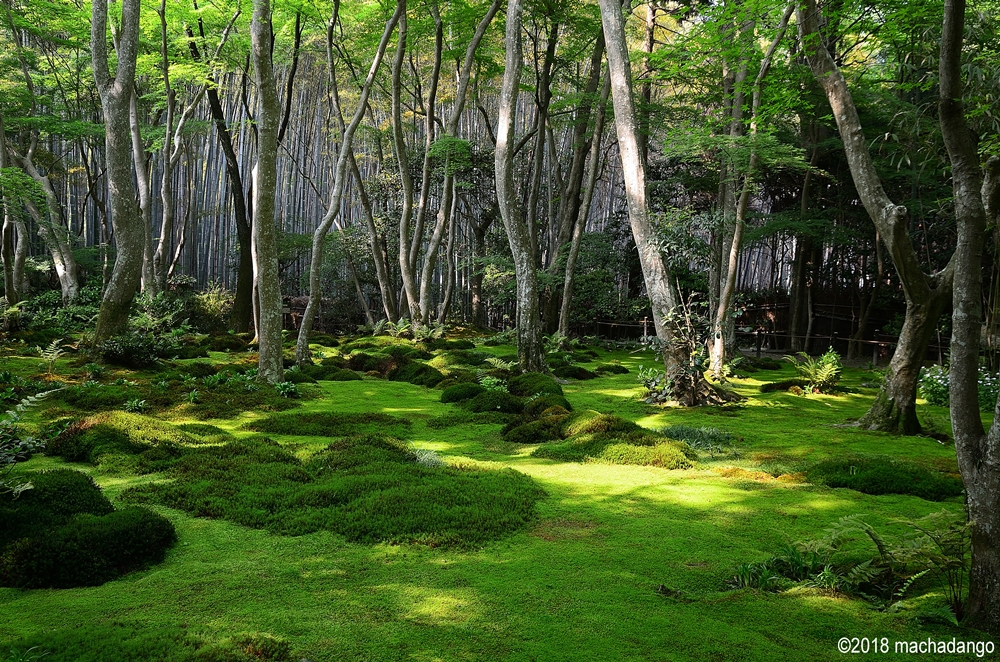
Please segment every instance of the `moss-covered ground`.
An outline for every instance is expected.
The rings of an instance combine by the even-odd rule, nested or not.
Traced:
[[[944,603],[935,589],[893,611],[881,611],[861,600],[818,589],[799,588],[779,594],[726,588],[737,564],[766,559],[785,543],[815,537],[843,516],[862,514],[867,522],[888,533],[899,530],[898,518],[916,518],[942,509],[961,510],[960,497],[937,503],[900,495],[875,496],[805,483],[806,469],[822,460],[867,454],[904,459],[943,473],[957,472],[953,447],[926,437],[896,437],[864,431],[848,424],[865,412],[876,391],[860,387],[872,374],[849,368],[842,383],[853,392],[836,395],[760,394],[760,383],[793,377],[790,366],[733,381],[732,387],[747,398],[741,405],[687,410],[642,404],[636,368],[654,363],[650,355],[600,351],[600,361],[582,364],[590,369],[615,361],[631,372],[562,384],[573,409],[613,413],[652,429],[673,425],[712,426],[740,438],[734,447],[702,454],[694,468],[684,470],[548,460],[530,456],[535,446],[504,443],[501,423],[428,427],[428,421],[458,411],[456,405],[440,403],[441,390],[369,376],[360,381],[321,381],[303,386],[309,397],[280,418],[306,412],[379,413],[406,420],[405,439],[415,448],[435,450],[449,465],[510,467],[531,477],[544,491],[534,522],[519,531],[472,549],[411,544],[356,544],[326,530],[291,538],[153,505],[175,524],[179,541],[162,564],[98,587],[57,590],[0,589],[0,660],[49,651],[46,660],[196,660],[214,644],[258,633],[289,643],[295,660],[635,660],[840,660],[837,643],[841,637],[884,637],[893,640],[971,638],[983,641],[984,635],[916,618],[923,608]],[[129,487],[164,479],[162,474],[111,473],[52,457],[35,456],[25,470],[69,466],[92,474],[113,502]],[[251,411],[209,423],[236,437],[250,436],[273,411]],[[326,437],[268,432],[269,436],[303,459],[328,446]],[[923,406],[922,422],[940,432],[949,431],[946,409]],[[4,357],[5,370],[37,373],[37,359]],[[180,405],[163,416],[176,424],[203,423]],[[73,414],[63,403],[40,407],[36,417]],[[498,356],[510,356],[511,347],[482,348]],[[213,362],[224,363],[237,357],[212,353]],[[56,371],[69,375],[74,369],[60,362]]]

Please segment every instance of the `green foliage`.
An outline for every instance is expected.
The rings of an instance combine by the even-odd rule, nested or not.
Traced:
[[[479,379],[479,383],[486,391],[509,392],[506,381],[500,378],[489,375],[482,375]]]
[[[235,295],[229,291],[220,283],[212,282],[204,290],[192,294],[190,298],[190,315],[189,319],[192,327],[204,333],[213,334],[225,334],[229,327]]]
[[[821,462],[808,469],[807,478],[810,482],[824,484],[830,487],[843,487],[869,494],[907,494],[934,501],[962,495],[964,488],[960,478],[945,476],[916,464],[891,458],[865,457],[849,457]]]
[[[548,418],[525,423],[512,428],[503,434],[504,440],[510,443],[521,444],[537,444],[558,439],[559,417],[548,417]]]
[[[787,356],[784,358],[793,364],[797,373],[807,382],[808,389],[815,393],[830,393],[835,390],[843,369],[839,355],[830,347],[825,353],[818,358],[814,358],[803,352],[798,352],[799,360],[792,356]]]
[[[459,383],[442,390],[440,401],[444,403],[460,402],[471,399],[476,396],[485,391],[485,387],[477,383]]]
[[[938,365],[922,368],[919,381],[919,394],[930,404],[940,406],[948,406],[950,401],[950,382],[948,369]],[[1000,377],[994,372],[984,367],[980,367],[978,371],[977,387],[979,404],[982,411],[990,412],[995,408],[1000,390]]]
[[[104,362],[114,365],[138,369],[153,365],[162,357],[169,356],[175,345],[166,338],[157,336],[151,333],[141,333],[129,332],[114,336],[100,343],[97,347],[98,352]]]
[[[300,393],[296,384],[291,381],[284,381],[274,384],[275,391],[282,397],[291,399],[300,397]]]
[[[316,380],[335,381],[352,381],[361,380],[361,377],[353,371],[344,369],[335,365],[310,365],[302,368],[302,373]]]
[[[146,407],[146,400],[136,398],[126,401],[123,407],[125,412],[138,413],[145,411]]]
[[[411,424],[409,420],[375,412],[357,413],[325,412],[298,412],[293,414],[276,414],[248,423],[244,427],[249,430],[270,434],[297,435],[324,437],[342,437],[349,436],[383,434],[395,437],[403,437],[407,435]]]
[[[799,389],[800,394],[805,392],[801,390],[807,387],[809,383],[807,379],[794,378],[773,382],[763,383],[759,388],[761,393],[765,393],[783,391],[788,391],[794,389]]]
[[[509,393],[498,391],[491,391],[487,390],[465,402],[464,406],[470,411],[474,413],[489,412],[498,412],[512,414],[522,413],[524,406],[523,400]]]
[[[393,381],[399,381],[408,382],[417,385],[431,387],[435,386],[445,378],[444,374],[440,371],[433,367],[424,363],[414,362],[410,362],[395,367],[387,372],[387,378]]]
[[[728,432],[711,427],[697,427],[682,424],[668,426],[657,431],[667,438],[685,442],[692,448],[703,451],[716,451],[723,447],[732,445],[736,440],[735,436]]]
[[[548,409],[552,407],[560,407],[568,411],[572,411],[572,406],[564,396],[557,394],[545,394],[527,400],[525,405],[524,414],[535,419]]]
[[[509,379],[508,388],[511,393],[518,396],[548,395],[551,394],[563,396],[563,389],[551,376],[540,373],[525,373]]]
[[[263,440],[245,440],[210,449],[199,450],[183,457],[171,471],[174,482],[149,484],[128,490],[126,498],[147,500],[185,510],[195,515],[221,518],[284,535],[300,535],[323,529],[339,533],[354,543],[407,542],[465,547],[501,537],[524,526],[535,517],[535,503],[543,494],[528,477],[512,470],[487,471],[433,467],[418,463],[404,443],[390,437],[365,435],[342,438],[303,463],[274,443]]]
[[[629,369],[619,364],[603,364],[596,368],[595,372],[600,375],[611,374],[628,374]]]
[[[54,368],[55,362],[66,353],[60,346],[62,339],[56,339],[51,342],[47,348],[35,347],[45,364],[47,374],[54,375]]]
[[[587,380],[597,378],[598,374],[581,366],[575,365],[567,365],[558,367],[552,371],[555,376],[565,379]]]
[[[8,492],[15,498],[33,487],[31,481],[19,482],[7,478],[16,463],[29,459],[31,455],[44,447],[44,442],[23,433],[19,425],[25,412],[36,405],[53,391],[47,391],[26,397],[12,409],[5,412],[0,419],[0,499]]]

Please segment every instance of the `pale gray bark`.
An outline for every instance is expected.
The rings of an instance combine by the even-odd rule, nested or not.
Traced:
[[[623,11],[617,0],[599,0],[605,38],[620,157],[624,177],[629,218],[650,303],[656,333],[666,346],[670,346],[671,334],[666,318],[679,302],[670,281],[669,272],[655,243],[655,236],[649,217],[646,196],[645,168],[634,101],[628,50],[625,36]],[[666,350],[663,356],[668,376],[675,372],[688,359]]]
[[[102,300],[94,337],[98,343],[123,330],[127,322],[129,310],[139,284],[142,266],[144,239],[142,219],[135,204],[136,192],[133,182],[130,124],[130,102],[132,97],[139,37],[140,0],[122,0],[122,23],[118,37],[117,68],[113,77],[109,70],[107,40],[107,0],[94,0],[92,7],[91,48],[95,82],[101,100],[105,124],[106,170],[116,247],[116,260]]]
[[[518,360],[523,371],[545,371],[539,308],[537,277],[528,229],[515,191],[513,173],[514,129],[523,56],[521,35],[522,15],[522,0],[508,0],[504,46],[506,50],[505,69],[500,92],[495,158],[495,172],[498,203],[513,257],[517,290],[516,301]]]
[[[967,611],[964,623],[1000,635],[1000,426],[995,421],[987,434],[984,430],[978,402],[979,347],[982,321],[982,254],[986,236],[987,209],[982,194],[990,201],[989,186],[984,186],[976,142],[966,122],[962,100],[961,57],[966,0],[945,0],[944,20],[940,50],[939,78],[940,84],[939,116],[942,133],[951,164],[955,210],[958,232],[955,257],[953,328],[951,347],[950,388],[951,416],[958,462],[966,490],[966,502],[971,523],[972,554]],[[994,412],[1000,417],[999,397]]]
[[[277,183],[277,140],[281,109],[274,75],[271,51],[272,37],[270,0],[254,0],[251,27],[251,54],[258,93],[257,127],[258,137],[258,152],[254,179],[252,239],[256,281],[256,302],[258,311],[257,338],[259,344],[258,377],[271,384],[283,380],[282,339],[282,310],[277,251],[277,231],[275,213],[275,198]]]
[[[153,268],[152,203],[151,159],[147,151],[141,132],[141,125],[138,108],[138,90],[134,89],[130,105],[130,132],[137,187],[139,208],[144,230],[143,256],[141,274],[141,287],[144,294],[155,295],[157,291]]]

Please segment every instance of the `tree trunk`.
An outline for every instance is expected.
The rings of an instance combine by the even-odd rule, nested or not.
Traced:
[[[386,23],[383,35],[363,86],[355,113],[350,124],[342,130],[340,138],[340,152],[336,161],[331,194],[326,213],[313,235],[309,277],[309,300],[300,325],[296,346],[296,363],[302,366],[311,362],[308,338],[321,298],[321,280],[325,238],[339,213],[348,175],[348,162],[353,160],[352,144],[354,135],[363,118],[371,88],[387,47],[392,32],[406,9],[406,0],[399,0],[395,14]],[[331,85],[335,86],[336,81],[332,58],[329,63]],[[339,105],[335,110],[340,126],[343,127],[342,110]],[[371,319],[371,314],[366,301],[362,303],[367,318]],[[358,285],[359,295],[363,296]],[[338,99],[335,91],[333,97]]]
[[[860,197],[882,239],[899,275],[907,305],[904,326],[882,392],[861,422],[870,429],[913,434],[921,430],[914,411],[918,373],[941,312],[951,299],[954,257],[943,271],[931,276],[924,274],[908,233],[908,216],[906,208],[892,203],[885,192],[873,164],[853,99],[843,76],[819,36],[819,14],[814,0],[805,0],[804,6],[797,11],[803,47],[814,75],[826,94],[838,126],[853,179]]]
[[[252,236],[256,271],[257,303],[260,311],[257,332],[259,346],[258,375],[260,379],[273,384],[283,380],[282,337],[282,308],[277,251],[277,231],[275,213],[275,202],[277,183],[277,138],[281,111],[273,68],[271,47],[272,43],[271,9],[269,0],[254,0],[251,27],[251,52],[259,98],[257,115],[258,151],[255,173]]]
[[[625,35],[622,9],[617,0],[599,0],[606,46],[620,156],[625,184],[629,219],[647,292],[650,300],[656,334],[667,348],[672,347],[672,334],[666,318],[677,306],[679,301],[670,281],[670,275],[654,240],[654,232],[649,218],[646,199],[645,164],[642,158],[641,143],[632,96],[631,72]],[[674,376],[689,360],[668,348],[663,356],[668,378]]]
[[[385,254],[382,249],[382,243],[374,218],[371,201],[357,164],[355,156],[352,149],[350,156],[353,176],[357,184],[365,220],[370,237],[369,244],[374,262],[384,310],[387,320],[394,323],[398,320],[398,308]]]
[[[966,123],[961,99],[963,90],[960,67],[966,0],[946,0],[941,44],[939,118],[945,144],[952,167],[953,192],[958,234],[955,256],[954,302],[950,376],[951,416],[958,462],[966,490],[966,500],[972,528],[972,554],[968,602],[963,624],[985,630],[995,635],[1000,634],[1000,426],[994,421],[987,435],[983,428],[978,399],[979,346],[982,321],[982,253],[986,237],[987,212],[982,196],[989,198],[990,185],[984,185],[975,139]],[[1000,401],[998,397],[994,415],[1000,417]]]
[[[499,112],[495,156],[495,172],[498,203],[513,257],[517,290],[516,301],[518,360],[522,371],[546,371],[539,313],[537,277],[528,229],[514,188],[513,163],[514,131],[521,71],[523,64],[521,33],[522,7],[521,0],[508,0],[505,41],[506,56],[505,69],[500,91]]]
[[[131,140],[140,213],[144,229],[143,257],[141,271],[141,287],[144,294],[154,295],[158,292],[153,267],[153,259],[154,247],[152,233],[152,200],[151,165],[141,133],[141,127],[138,109],[138,91],[133,87],[133,95],[130,101],[130,120]]]
[[[130,126],[130,104],[134,90],[134,79],[139,37],[140,0],[122,0],[122,20],[118,37],[117,66],[114,79],[110,76],[107,49],[107,0],[94,0],[92,10],[91,49],[95,81],[101,100],[105,123],[106,167],[113,228],[117,251],[114,266],[103,297],[94,334],[94,343],[99,343],[124,329],[127,323],[129,310],[140,281],[143,258],[144,238],[142,219],[136,206],[136,192],[133,182],[133,168]]]

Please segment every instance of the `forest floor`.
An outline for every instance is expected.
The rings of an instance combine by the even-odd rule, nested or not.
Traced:
[[[295,660],[617,660],[835,660],[841,637],[878,637],[889,641],[985,639],[982,634],[916,617],[922,608],[944,604],[943,590],[933,588],[889,611],[828,589],[799,587],[776,593],[727,587],[737,565],[764,560],[789,543],[817,537],[844,516],[859,515],[887,537],[904,531],[899,518],[915,519],[940,510],[961,511],[961,496],[938,503],[900,494],[876,496],[806,483],[803,471],[821,459],[858,455],[899,457],[945,473],[957,473],[954,448],[927,437],[894,437],[844,425],[863,414],[877,391],[860,386],[873,376],[862,369],[846,369],[842,383],[855,392],[836,395],[760,393],[761,383],[794,377],[791,365],[734,380],[730,385],[747,399],[739,407],[664,408],[643,404],[636,369],[653,363],[652,355],[600,350],[601,362],[617,361],[631,372],[562,385],[574,409],[613,413],[651,429],[678,424],[719,428],[740,439],[732,449],[702,453],[694,468],[684,470],[539,459],[530,455],[534,447],[503,442],[499,423],[430,428],[427,421],[453,411],[456,405],[440,403],[441,390],[375,378],[300,386],[309,395],[295,411],[379,412],[411,420],[407,439],[414,447],[434,450],[447,462],[509,467],[530,477],[544,490],[531,525],[505,537],[470,549],[407,544],[358,544],[326,530],[293,538],[153,505],[175,525],[179,539],[163,563],[97,587],[35,590],[0,589],[0,659],[22,660],[47,651],[46,660],[187,660],[192,641],[219,641],[259,632],[291,643]],[[25,471],[67,466],[91,474],[114,502],[127,487],[164,478],[104,472],[93,466],[38,455],[22,466]],[[269,436],[304,457],[327,444],[323,438],[275,434]],[[207,421],[237,436],[249,434],[242,425],[263,415],[249,410],[233,418]],[[940,432],[949,430],[947,409],[922,405],[922,422]],[[38,358],[4,358],[5,368],[37,373]],[[235,355],[212,353],[213,362],[233,362]],[[481,348],[509,356],[511,347]],[[175,413],[171,423],[195,422]],[[42,406],[37,417],[56,414]]]

